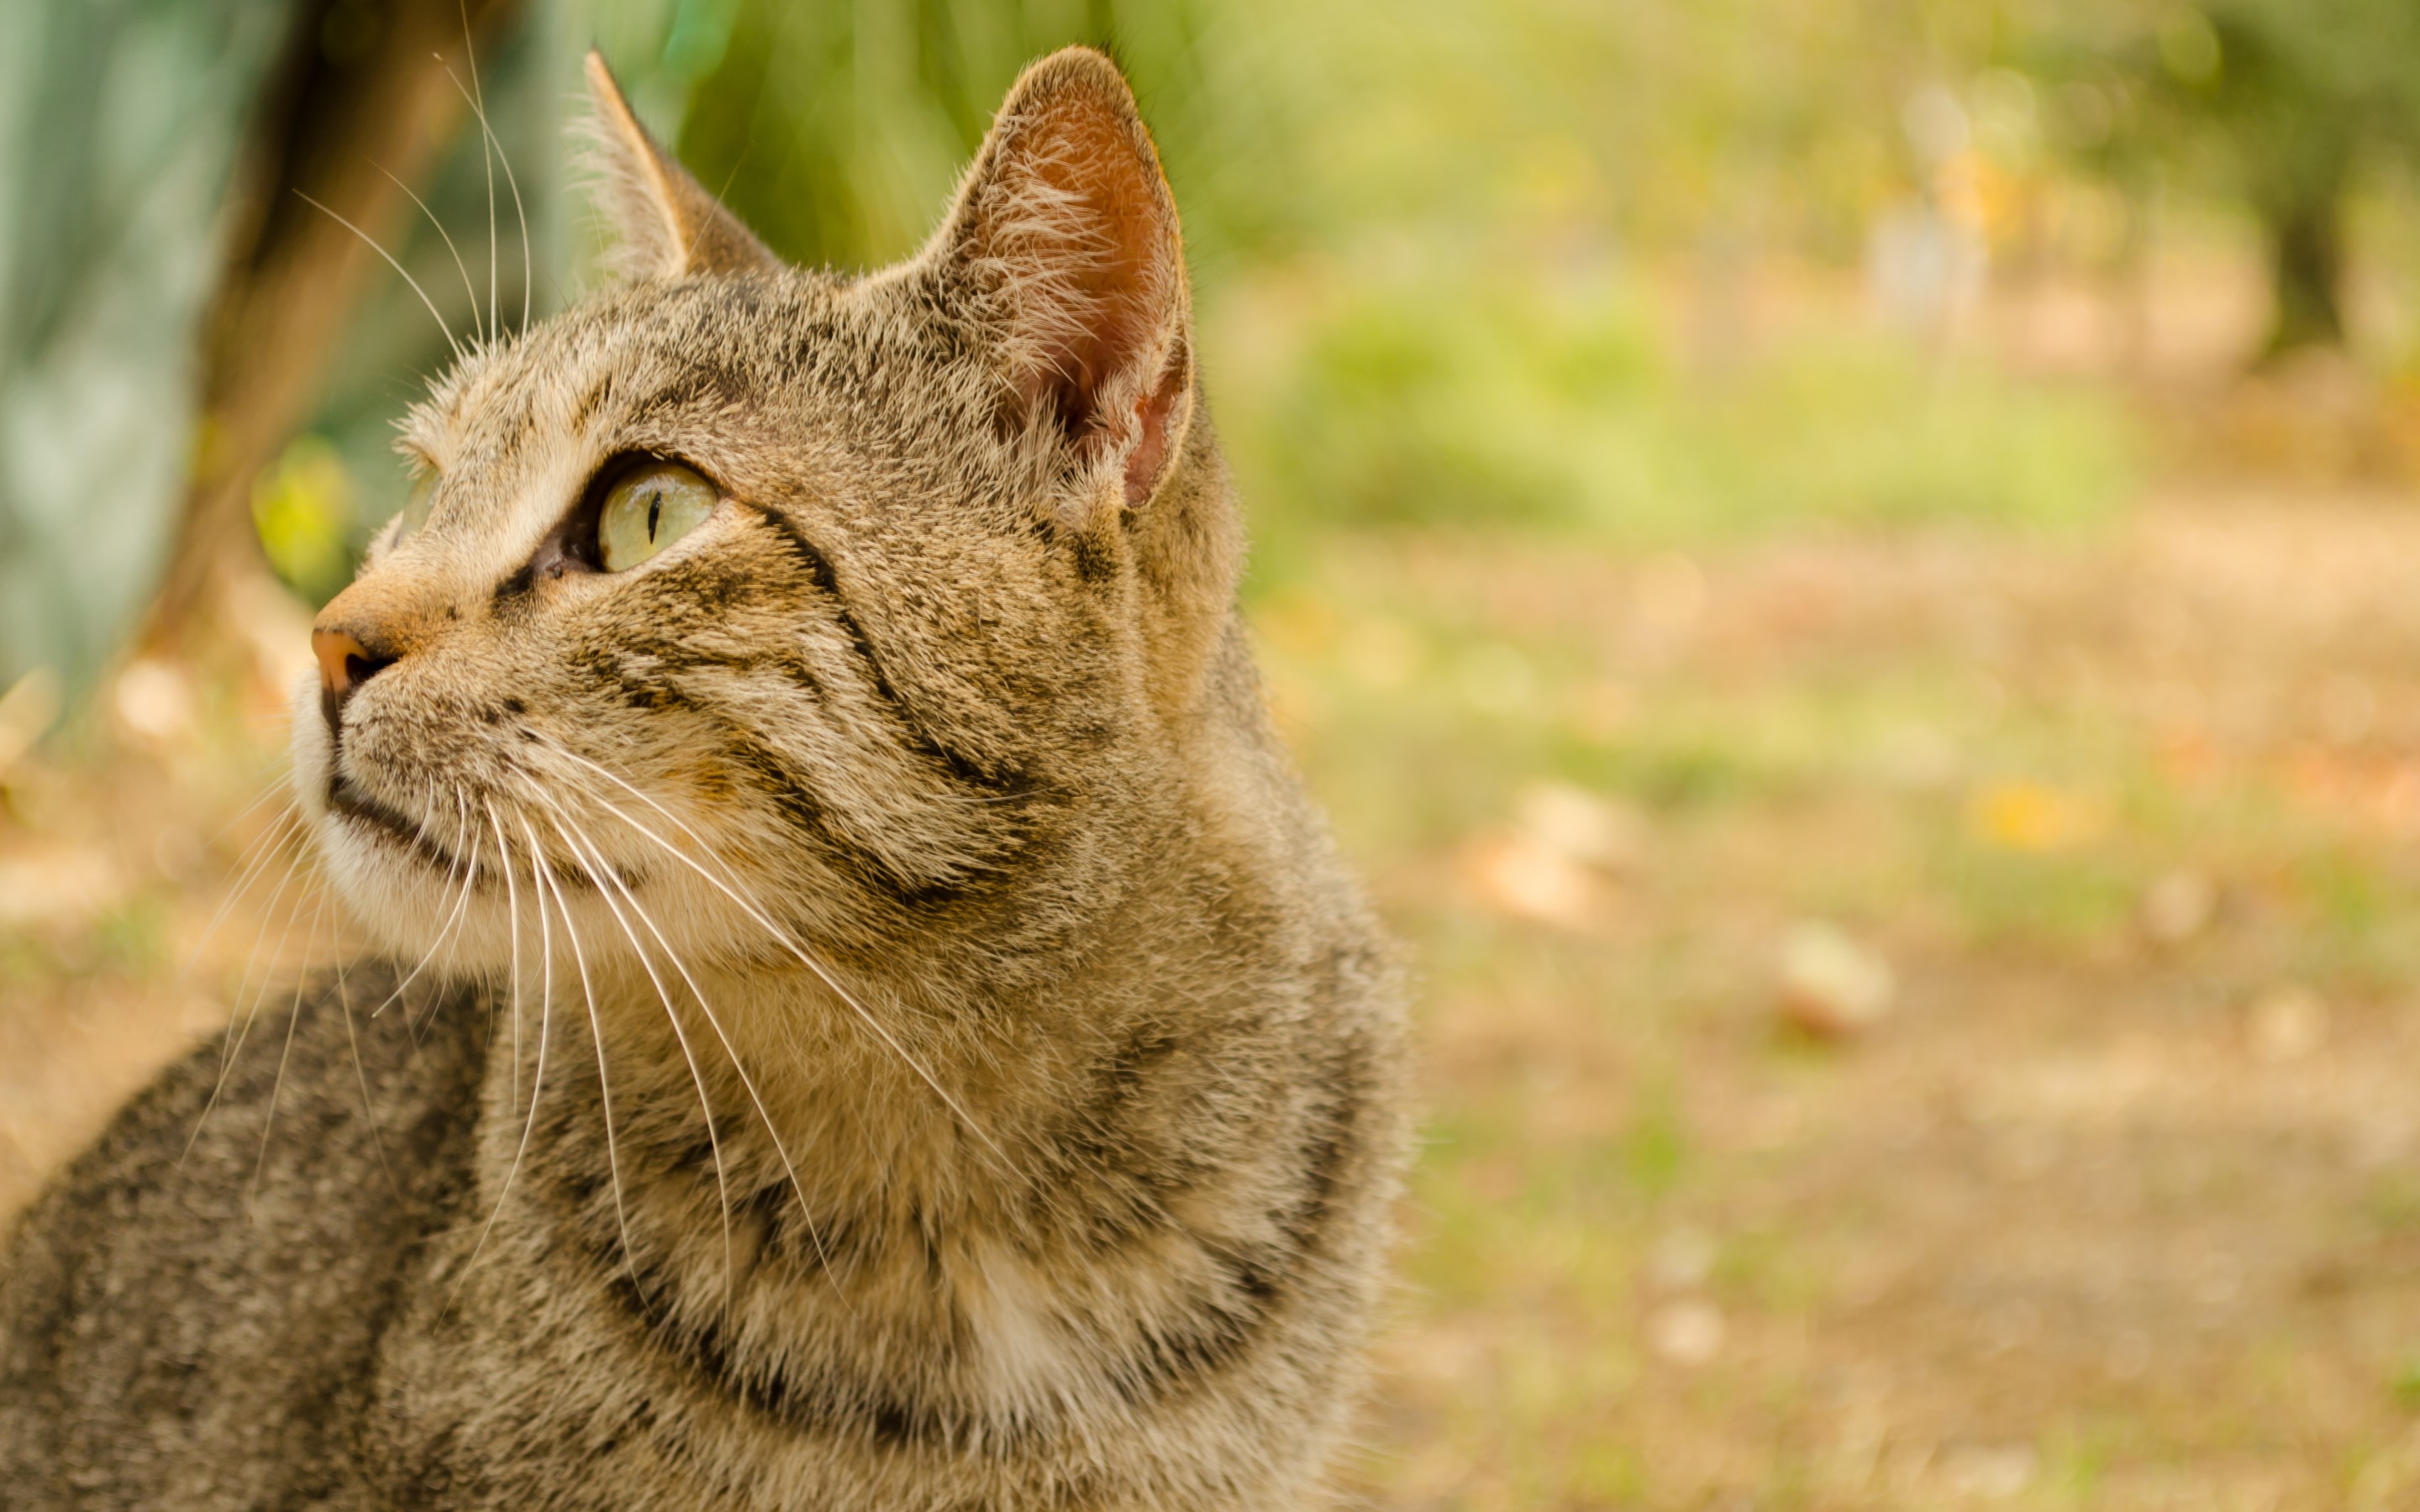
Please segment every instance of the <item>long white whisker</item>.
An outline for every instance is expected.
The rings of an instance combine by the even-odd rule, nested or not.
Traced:
[[[470,849],[462,855],[462,886],[447,921],[432,950],[424,957],[423,967],[433,964],[440,954],[458,949],[458,933],[469,917],[468,905],[478,878],[485,836],[471,826],[467,793],[457,785],[453,789],[457,804],[457,823],[451,838],[458,851],[467,835]],[[408,1002],[403,1005],[405,1021],[416,1043],[442,1004],[442,995],[429,1005],[430,1019],[417,1024],[412,1021],[412,1006]]]
[[[220,1070],[212,1089],[179,1156],[178,1165],[180,1169],[224,1091],[267,994],[266,974],[260,991],[253,995],[251,985],[261,945],[266,941],[268,927],[287,887],[291,885],[296,868],[307,857],[298,852],[271,896],[235,995],[235,1008],[230,1011],[229,1037],[225,1042]],[[286,939],[289,937],[299,904],[287,913],[272,958],[283,955]],[[242,1008],[246,995],[253,995],[249,1012]],[[242,1017],[240,1029],[235,1022],[238,1016]]]
[[[493,188],[494,167],[489,149],[492,139],[485,131],[485,114],[479,103],[483,99],[483,89],[478,89],[473,97],[473,108],[482,124],[483,166],[487,178],[487,198],[489,224],[490,256],[489,327],[501,331],[497,316],[497,271],[498,262],[497,231]],[[467,63],[475,86],[478,79],[475,51],[467,8],[468,0],[458,0]],[[452,77],[450,67],[446,71]]]
[[[256,1199],[258,1184],[270,1146],[277,1107],[300,1020],[303,995],[309,980],[306,970],[299,975],[289,1011],[289,1022],[272,1085],[271,1094],[266,1113],[260,1145],[248,1190],[247,1204]],[[306,956],[315,944],[325,915],[329,886],[323,877],[318,887],[313,920],[305,944]]]
[[[464,357],[463,349],[432,301],[411,274],[390,254],[365,231],[320,202],[297,188],[296,194],[362,239],[397,272],[419,298],[439,325],[458,362]]]
[[[194,943],[194,958],[201,958],[201,951],[235,910],[235,905],[252,894],[252,886],[269,874],[269,866],[287,845],[308,837],[300,825],[285,822],[294,816],[289,810],[266,837],[266,843],[247,865],[230,892],[218,903],[218,911],[210,915],[210,924]],[[252,964],[261,953],[261,940],[269,932],[270,910],[276,910],[276,901],[292,880],[296,866],[302,864],[302,852],[297,852],[286,859],[286,867],[261,913],[261,925],[252,936],[252,952],[244,956],[244,974],[235,981],[235,1004],[241,1008],[245,991],[252,982]],[[227,1017],[227,1036],[235,1036],[235,1015]],[[219,1059],[225,1059],[225,1047],[222,1047]]]
[[[242,892],[248,880],[274,847],[303,828],[299,823],[299,808],[289,789],[291,773],[282,773],[271,780],[251,801],[222,824],[209,841],[214,846],[266,801],[285,791],[286,800],[264,829],[244,845],[237,859],[238,876],[192,949],[188,964],[196,957]]]
[[[444,225],[415,192],[402,179],[380,164],[372,163],[411,200],[437,231],[462,278],[469,300],[478,339],[484,343],[488,338],[487,329],[480,316],[476,292],[464,262]]]
[[[680,957],[627,885],[613,875],[611,881],[662,950],[703,1011],[773,1144],[799,1206],[800,1213],[826,1275],[838,1289],[828,1255],[814,1222],[813,1211],[780,1132],[736,1048],[704,994]]]
[[[308,836],[295,819],[295,812],[290,805],[267,832],[247,846],[240,873],[189,953],[187,972],[231,913],[275,856],[290,842]],[[289,861],[289,872],[299,858]]]
[[[210,843],[215,844],[224,840],[227,833],[271,798],[290,788],[292,778],[291,771],[282,771],[272,777],[250,801],[222,823],[210,837]],[[292,809],[291,795],[289,790],[287,809]]]
[[[450,1311],[504,1207],[533,1135],[547,1058],[551,1031],[551,943],[546,947],[547,958],[545,984],[541,1006],[536,1064],[534,1069],[531,1097],[522,1130],[513,1159],[499,1188],[498,1198],[466,1258],[442,1311]],[[534,887],[544,873],[534,853]],[[545,918],[543,893],[538,899],[542,931]],[[508,856],[499,863],[509,871]],[[570,927],[567,911],[565,923]]]
[[[516,211],[524,267],[520,331],[526,332],[534,278],[534,265],[527,221],[515,173],[501,139],[493,132],[489,116],[484,109],[483,95],[462,90],[461,80],[455,78],[456,86],[470,101],[488,145],[492,146],[496,160],[503,165]],[[490,180],[491,231],[492,236],[492,184]],[[473,62],[473,87],[478,83]]]
[[[273,970],[274,957],[281,955],[294,921],[294,913],[289,910],[284,916],[285,922],[268,966],[262,964],[261,956],[271,924],[276,921],[287,889],[294,884],[298,872],[312,859],[307,848],[297,847],[288,857],[285,869],[263,907],[262,916],[233,995],[227,1036],[223,1042],[222,1081],[240,1046],[242,1035],[236,1019],[243,1013],[246,997],[253,997],[256,1012],[260,999],[254,993],[255,973],[259,971],[262,980],[261,993],[265,993],[268,974]]]
[[[865,1008],[823,964],[794,940],[780,924],[682,851],[601,796],[598,805],[676,858],[722,893],[802,963],[855,1012],[858,1018],[908,1065],[983,1143],[1003,1161],[1009,1160],[1006,1152],[939,1081]],[[692,829],[650,796],[600,765],[558,744],[547,742],[548,748],[567,757],[628,791],[714,856],[711,847]],[[728,863],[714,858],[728,871]]]
[[[369,1130],[374,1151],[390,1188],[398,1202],[403,1200],[402,1189],[384,1152],[382,1139],[368,1085],[350,1002],[346,966],[340,955],[337,969],[337,992],[362,1100],[365,1124]]]
[[[511,976],[509,993],[513,1059],[510,1071],[511,1106],[518,1108],[521,976],[517,887],[512,858],[492,799],[483,799],[483,805],[499,844],[500,867],[505,882],[508,903],[508,924]],[[490,1043],[492,1040],[492,1011],[489,1020]]]
[[[408,988],[450,943],[464,913],[476,880],[479,838],[474,832],[467,856],[458,852],[448,869],[448,887],[451,890],[454,869],[458,868],[462,875],[459,891],[437,935],[411,969],[369,1016],[375,1018],[401,998]],[[458,822],[456,836],[458,846],[468,826],[464,796],[458,789]],[[405,1012],[409,1024],[411,1009],[407,1006]]]
[[[560,883],[548,874],[543,850],[534,827],[524,815],[520,820],[531,852],[535,888],[540,889],[539,909],[542,923],[545,918],[543,890],[551,887],[580,969],[584,1000],[597,1055],[611,1181],[618,1227],[622,1237],[625,1264],[635,1283],[637,1275],[634,1247],[630,1240],[622,1188],[602,1028],[570,911],[561,896]]]
[[[467,900],[471,876],[463,867],[461,853],[458,849],[450,853],[444,886],[448,894],[455,891],[457,873],[462,873],[462,889],[441,924],[441,928],[411,968],[398,979],[389,995],[372,1010],[369,1016],[374,1019],[401,998],[406,991],[443,947],[451,932],[456,915]]]
[[[721,1212],[724,1257],[724,1300],[727,1307],[733,1299],[736,1272],[731,1246],[730,1208],[725,1165],[713,1108],[686,1030],[671,1002],[671,996],[645,949],[608,890],[612,868],[600,856],[588,854],[559,815],[550,814],[550,823],[597,884],[598,895],[628,939],[644,972],[655,988],[689,1069],[697,1094],[712,1156]]]

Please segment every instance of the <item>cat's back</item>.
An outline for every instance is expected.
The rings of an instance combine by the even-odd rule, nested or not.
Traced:
[[[217,1040],[192,1052],[123,1109],[99,1141],[20,1219],[0,1263],[0,1479],[11,1508],[262,1507],[348,1504],[333,1469],[347,1462],[379,1339],[411,1283],[426,1237],[444,1223],[466,1183],[484,1025],[473,1002],[381,1004],[393,979],[359,972],[257,1013],[230,1064]]]

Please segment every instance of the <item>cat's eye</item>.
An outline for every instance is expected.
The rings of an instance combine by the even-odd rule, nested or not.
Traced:
[[[597,519],[597,538],[599,563],[606,572],[623,571],[645,562],[705,521],[719,502],[718,489],[696,471],[673,461],[650,460],[616,480],[602,501]]]

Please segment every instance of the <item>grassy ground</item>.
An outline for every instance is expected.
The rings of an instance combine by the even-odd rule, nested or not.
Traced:
[[[2420,1500],[2420,1103],[2410,1090],[2420,948],[2420,514],[2344,497],[2162,501],[2108,531],[2030,546],[2003,536],[1900,534],[1629,558],[1440,539],[1337,542],[1312,598],[1274,597],[1263,620],[1280,710],[1345,839],[1420,953],[1430,1122],[1408,1214],[1407,1284],[1357,1476],[1379,1504],[1406,1507],[2392,1506]],[[1848,1042],[1820,1042],[1776,1014],[1776,953],[1806,921],[1827,921],[1896,968],[1896,1012]]]
[[[1351,1483],[1383,1508],[2390,1507],[2420,1502],[2420,510],[2348,492],[2229,498],[2200,490],[2047,536],[1955,526],[1740,538],[1692,552],[1371,529],[1304,543],[1255,608],[1280,719],[1420,968],[1426,1134],[1407,1209],[1404,1280]],[[241,808],[273,775],[277,698],[268,681],[190,682],[155,668],[117,683],[92,731],[8,772],[0,865],[0,1207],[13,1206],[165,1055],[221,1024],[243,965],[335,949],[307,906],[289,935],[242,910],[204,945],[203,930],[265,819]],[[1819,922],[1890,967],[1898,987],[1887,1017],[1835,1041],[1790,1027],[1777,1011],[1776,961],[1793,932]]]

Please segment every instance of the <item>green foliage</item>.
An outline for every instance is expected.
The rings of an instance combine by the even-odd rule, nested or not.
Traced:
[[[674,135],[682,159],[783,255],[804,264],[862,269],[906,255],[929,230],[1010,83],[1032,58],[1073,42],[1099,46],[1118,56],[1144,100],[1201,246],[1264,238],[1287,208],[1281,180],[1228,180],[1195,166],[1221,156],[1205,137],[1228,146],[1262,127],[1270,99],[1235,48],[1212,45],[1205,36],[1232,8],[1199,0],[1147,5],[1134,0],[919,0],[860,6],[808,6],[764,0],[597,0],[602,45],[628,79],[643,114],[676,120]]]
[[[1898,104],[1942,55],[1981,55],[1991,28],[1952,16],[1916,31],[1828,1],[1784,14],[1746,3],[1607,9],[1543,3],[1485,14],[1436,3],[1085,0],[805,8],[762,0],[591,0],[601,43],[689,164],[788,257],[853,269],[906,254],[928,232],[1007,85],[1032,56],[1071,41],[1108,45],[1133,76],[1178,193],[1201,295],[1208,389],[1254,507],[1264,565],[1282,571],[1294,537],[1342,524],[1525,529],[1629,542],[1669,542],[1823,524],[1870,527],[1944,521],[2055,526],[2103,515],[2131,473],[2124,424],[2091,400],[1940,363],[1892,342],[1838,331],[1734,359],[1683,350],[1656,308],[1672,288],[1633,274],[1621,240],[1721,235],[1699,276],[1708,299],[1768,239],[1854,250],[1874,206],[1910,182]]]
[[[331,597],[350,576],[351,564],[347,548],[353,522],[353,483],[336,448],[317,435],[298,437],[254,484],[252,502],[254,519],[266,556],[281,579],[316,602]]]
[[[1212,395],[1250,484],[1259,531],[1273,541],[1307,522],[1545,529],[1629,543],[1666,543],[1814,525],[1885,527],[1955,522],[2054,529],[2106,517],[2133,471],[2126,425],[2092,396],[2023,383],[1977,368],[1939,365],[1907,345],[1841,332],[1807,337],[1717,371],[1689,371],[1656,327],[1641,296],[1616,281],[1570,289],[1540,276],[1478,285],[1437,276],[1387,284],[1341,274],[1255,320],[1274,329],[1263,365],[1211,376]]]
[[[241,157],[243,128],[287,28],[283,7],[248,0],[15,0],[0,7],[0,688],[41,668],[72,693],[98,671],[141,610],[167,548],[198,425],[192,371],[225,221],[220,203]]]
[[[2061,138],[2080,160],[2138,183],[2159,171],[2241,197],[2256,212],[2268,235],[2276,307],[2270,350],[2343,339],[2340,283],[2347,255],[2344,205],[2364,173],[2420,147],[2420,9],[2402,0],[2340,0],[2319,11],[2289,0],[2200,0],[2200,4],[2091,4],[2072,1],[2032,8],[2011,38],[2009,54],[2040,75],[2060,84]]]

